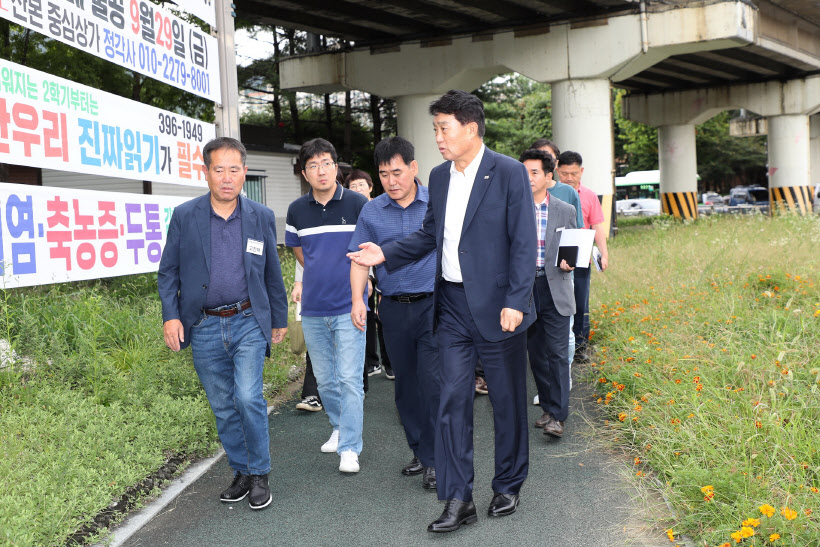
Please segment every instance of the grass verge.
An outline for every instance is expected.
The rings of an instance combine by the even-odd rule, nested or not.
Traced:
[[[819,218],[781,217],[772,219],[759,216],[713,216],[686,225],[663,218],[648,226],[623,229],[611,245],[611,270],[592,278],[591,322],[599,360],[591,369],[599,393],[594,397],[610,414],[605,428],[611,441],[632,451],[636,481],[657,478],[678,516],[668,533],[671,543],[684,533],[704,546],[820,545],[820,457],[817,450],[817,425],[820,420],[820,292],[817,287],[820,222]]]
[[[75,542],[77,530],[94,530],[95,516],[117,505],[121,499],[171,460],[190,459],[212,453],[218,445],[214,419],[193,367],[190,349],[176,354],[164,347],[155,273],[94,281],[1,291],[0,298],[0,337],[10,341],[15,352],[32,360],[32,364],[19,360],[0,369],[0,542],[15,545],[62,545]],[[299,358],[290,353],[288,340],[274,348],[263,373],[268,399],[286,384],[292,367],[301,365]],[[289,250],[281,250],[283,272],[288,288],[293,284],[293,258]]]

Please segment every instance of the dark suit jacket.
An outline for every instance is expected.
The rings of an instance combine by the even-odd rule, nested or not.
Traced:
[[[459,247],[459,259],[466,295],[472,318],[484,338],[493,343],[522,332],[535,320],[532,296],[535,271],[536,247],[535,217],[531,189],[527,172],[522,163],[486,148],[467,205]],[[422,229],[399,241],[385,245],[382,249],[386,259],[385,266],[390,272],[420,258],[437,249],[436,298],[442,279],[442,255],[445,213],[450,177],[450,160],[432,169],[429,184],[429,202]],[[500,323],[500,313],[503,307],[524,312],[523,322],[513,333],[503,332]]]
[[[211,211],[210,193],[184,203],[175,208],[169,226],[167,240],[161,259],[158,275],[158,285],[162,306],[163,322],[178,318],[183,323],[185,340],[180,346],[185,349],[190,343],[190,328],[200,318],[210,280],[210,217]],[[249,295],[255,317],[268,341],[268,355],[270,351],[272,328],[287,328],[288,304],[277,251],[275,222],[273,211],[262,205],[239,196],[241,209],[242,236],[245,273]],[[246,251],[248,238],[264,242],[262,255],[257,255]]]

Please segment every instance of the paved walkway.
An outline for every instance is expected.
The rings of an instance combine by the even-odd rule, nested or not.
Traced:
[[[219,492],[230,483],[232,475],[224,457],[125,543],[127,547],[167,546],[372,545],[537,545],[549,547],[670,546],[663,532],[645,527],[647,504],[657,512],[663,503],[643,501],[625,478],[624,464],[595,445],[583,414],[591,394],[578,384],[572,392],[572,411],[563,440],[549,440],[538,430],[531,428],[529,477],[522,490],[520,507],[514,515],[490,520],[485,514],[492,495],[493,443],[492,410],[486,395],[475,399],[475,499],[480,521],[453,533],[436,535],[426,532],[426,526],[444,510],[434,494],[422,489],[420,476],[404,477],[399,470],[411,459],[393,401],[393,383],[381,375],[372,378],[365,402],[364,449],[360,457],[361,473],[346,476],[338,471],[339,456],[318,451],[331,432],[325,413],[305,413],[294,409],[296,400],[288,401],[270,415],[273,467],[270,482],[275,501],[265,511],[251,511],[246,502],[225,505],[218,500]],[[529,405],[531,422],[541,415],[540,408]],[[535,389],[530,377],[529,393],[534,396]]]

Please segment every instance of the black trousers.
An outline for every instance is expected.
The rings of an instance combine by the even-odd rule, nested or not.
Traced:
[[[463,287],[445,282],[440,285],[438,304],[438,326],[436,334],[441,358],[441,391],[438,421],[438,434],[435,447],[438,497],[442,500],[451,499],[471,501],[474,477],[473,462],[473,417],[476,361],[481,358],[489,388],[489,397],[493,410],[495,437],[495,473],[492,483],[493,492],[518,494],[528,472],[528,435],[526,381],[526,332],[521,332],[498,342],[490,342],[482,337],[472,318]]]
[[[440,361],[437,344],[432,331],[433,317],[433,297],[410,303],[401,303],[384,296],[379,309],[387,349],[395,376],[395,402],[405,433],[408,445],[425,467],[435,467],[435,440],[440,391]]]
[[[527,329],[527,341],[529,362],[538,391],[540,405],[545,413],[550,413],[558,421],[566,421],[569,411],[569,367],[568,344],[570,317],[560,315],[555,307],[546,276],[535,278],[533,294],[538,319]]]

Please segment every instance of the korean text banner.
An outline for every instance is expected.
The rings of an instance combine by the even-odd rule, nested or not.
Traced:
[[[147,0],[0,0],[0,17],[97,56],[134,71],[219,103],[221,99],[217,40],[199,28],[186,22]]]
[[[173,209],[188,198],[67,189],[0,183],[0,269],[4,288],[9,288],[93,279],[157,271]]]
[[[0,162],[113,177],[206,187],[202,147],[215,136],[216,126],[126,99],[0,59]]]
[[[216,27],[216,17],[214,0],[171,0],[182,9],[195,16],[212,26]]]

